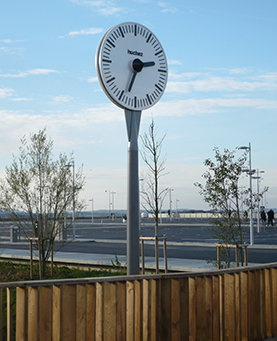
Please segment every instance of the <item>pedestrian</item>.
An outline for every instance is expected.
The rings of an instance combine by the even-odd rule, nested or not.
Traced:
[[[261,212],[261,220],[263,225],[265,226],[266,222],[266,215],[264,209],[262,209]]]
[[[271,223],[271,226],[273,226],[274,218],[274,212],[271,208],[267,213],[268,217],[268,227]]]

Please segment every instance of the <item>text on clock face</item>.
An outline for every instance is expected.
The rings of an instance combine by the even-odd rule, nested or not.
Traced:
[[[127,54],[139,56],[143,57],[143,53],[141,52],[136,51],[132,51],[128,49],[127,50]]]

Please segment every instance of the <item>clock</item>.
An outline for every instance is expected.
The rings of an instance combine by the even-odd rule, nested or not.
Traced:
[[[136,111],[140,111],[149,108],[158,102],[165,90],[167,81],[168,71],[166,56],[161,44],[155,35],[148,29],[140,24],[132,22],[126,22],[117,25],[108,30],[102,38],[98,46],[96,54],[96,68],[99,81],[105,93],[111,101],[121,108]]]

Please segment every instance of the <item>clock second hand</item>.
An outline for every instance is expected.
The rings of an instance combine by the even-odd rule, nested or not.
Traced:
[[[142,71],[143,68],[146,67],[154,66],[155,64],[155,62],[153,61],[143,63],[140,59],[135,59],[132,64],[133,70],[134,68],[134,72],[133,74],[128,88],[128,92],[131,92],[131,90],[133,86],[137,73]]]

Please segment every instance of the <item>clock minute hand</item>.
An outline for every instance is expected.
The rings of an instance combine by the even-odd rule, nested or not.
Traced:
[[[137,73],[137,71],[134,71],[134,72],[131,79],[128,89],[128,93],[129,91],[130,93],[133,86]]]
[[[143,67],[148,67],[156,65],[155,64],[155,62],[154,61],[151,61],[143,63]]]

